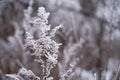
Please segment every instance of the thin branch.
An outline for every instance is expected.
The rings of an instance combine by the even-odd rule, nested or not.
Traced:
[[[117,80],[118,75],[120,70],[120,64],[119,62],[118,68],[113,80]]]
[[[74,17],[74,15],[75,14],[71,13],[72,21],[72,25],[75,38],[76,42],[78,42],[79,41],[77,33],[76,25]]]

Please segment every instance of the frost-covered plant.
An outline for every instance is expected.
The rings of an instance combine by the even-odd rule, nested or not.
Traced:
[[[80,51],[83,47],[83,43],[85,42],[84,39],[81,38],[78,42],[74,43],[72,42],[72,38],[70,38],[68,43],[64,48],[63,55],[64,59],[60,62],[59,61],[58,67],[59,65],[59,75],[61,75],[61,76],[60,80],[74,80],[69,78],[72,77],[76,76],[76,73],[73,71],[79,66],[76,66],[80,64],[78,64],[80,60],[79,55],[81,54],[76,52]],[[71,75],[71,73],[74,73],[74,75]],[[79,76],[81,75],[80,73]]]
[[[74,64],[70,64],[70,68],[66,71],[67,72],[63,74],[59,80],[66,80],[66,77],[68,77],[70,73],[74,72],[73,71],[73,67],[76,66]]]
[[[7,74],[6,76],[11,78],[8,79],[13,80],[40,80],[40,78],[36,76],[35,75],[31,70],[26,70],[25,68],[21,68],[17,74]]]
[[[42,73],[40,78],[43,80],[53,80],[53,77],[49,77],[51,69],[57,64],[58,60],[57,61],[58,55],[59,50],[58,52],[59,47],[61,44],[56,42],[52,39],[55,35],[56,32],[60,27],[61,29],[61,25],[54,28],[55,29],[50,29],[51,25],[48,24],[48,18],[50,14],[45,11],[45,8],[41,7],[38,8],[38,11],[37,16],[33,17],[31,17],[32,11],[33,10],[32,7],[33,1],[31,0],[29,4],[29,5],[28,9],[24,10],[24,15],[25,17],[23,21],[23,26],[26,32],[25,48],[29,50],[30,54],[31,52],[34,57],[35,55],[35,61],[39,62],[40,63],[43,70],[43,73]],[[29,79],[28,78],[30,73],[30,75],[35,75],[31,72],[33,71],[28,71],[24,68],[23,68],[17,73],[19,74],[13,75],[6,75],[9,77],[16,80],[21,80],[21,79],[24,75],[25,80],[31,80]],[[34,80],[40,80],[37,76],[37,79],[31,79]],[[35,32],[37,36],[37,39],[36,36],[34,34]],[[24,80],[23,78],[22,80]]]
[[[37,62],[41,63],[41,65],[43,69],[43,76],[44,74],[43,80],[49,79],[48,78],[49,74],[50,76],[50,71],[57,63],[58,54],[56,54],[60,51],[58,51],[59,47],[59,45],[62,45],[60,44],[55,42],[52,38],[52,36],[53,38],[56,32],[61,26],[61,25],[54,28],[55,29],[50,30],[50,25],[48,25],[48,20],[47,20],[49,15],[51,14],[49,12],[48,14],[45,10],[45,8],[41,7],[39,7],[38,12],[36,17],[31,18],[30,23],[32,26],[32,27],[36,28],[37,36],[39,38],[35,39],[33,35],[28,32],[27,31],[26,45],[25,43],[26,48],[30,49],[33,54],[32,55],[36,56],[36,57],[35,61],[39,61]]]
[[[33,0],[30,0],[28,8],[24,10],[24,17],[23,22],[23,26],[25,30],[26,31],[30,30],[31,26],[29,23],[30,18],[31,20],[31,15],[33,10],[32,6],[33,4]]]

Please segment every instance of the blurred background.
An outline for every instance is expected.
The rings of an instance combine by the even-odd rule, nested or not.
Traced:
[[[38,7],[45,7],[46,11],[50,13],[49,22],[52,26],[52,28],[62,23],[63,27],[63,28],[59,30],[56,34],[55,38],[54,38],[56,42],[59,42],[63,44],[61,45],[59,51],[60,51],[58,61],[60,62],[56,66],[51,72],[51,76],[53,76],[54,80],[58,80],[61,75],[61,74],[65,73],[70,66],[69,64],[74,64],[73,70],[68,76],[65,80],[119,80],[120,78],[120,71],[119,73],[120,67],[120,0],[34,0],[32,5],[33,9],[32,16],[35,16],[37,12]],[[41,73],[40,64],[36,62],[34,62],[34,57],[29,54],[24,50],[25,38],[25,28],[23,27],[24,11],[29,5],[30,0],[0,0],[0,80],[6,80],[5,78],[5,74],[16,73],[17,73],[19,69],[22,66],[33,71],[36,75],[40,76]]]

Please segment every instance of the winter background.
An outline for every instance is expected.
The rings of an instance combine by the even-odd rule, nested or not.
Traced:
[[[120,0],[32,0],[0,0],[0,80],[120,80]]]

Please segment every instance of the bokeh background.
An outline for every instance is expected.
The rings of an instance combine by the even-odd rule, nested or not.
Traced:
[[[46,11],[51,13],[49,19],[49,24],[51,24],[53,29],[56,25],[63,24],[63,28],[58,31],[54,39],[58,42],[62,43],[62,47],[61,45],[59,51],[58,65],[51,71],[51,76],[53,76],[55,80],[58,80],[61,74],[65,73],[70,66],[68,65],[71,63],[76,64],[73,68],[73,72],[70,73],[66,79],[67,80],[119,80],[120,72],[119,73],[120,67],[120,1],[118,0],[33,0],[33,11],[32,16],[35,16],[37,12],[38,7],[45,7]],[[6,74],[17,73],[19,69],[21,66],[31,70],[37,75],[40,76],[42,70],[40,64],[34,61],[34,57],[29,54],[24,50],[25,38],[25,30],[23,26],[24,13],[24,9],[26,9],[29,5],[30,0],[0,0],[0,80],[6,80],[5,75]],[[93,78],[97,77],[97,79]]]

